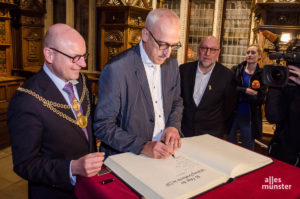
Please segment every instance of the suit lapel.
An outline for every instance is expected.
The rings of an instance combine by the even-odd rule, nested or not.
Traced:
[[[142,62],[139,50],[139,46],[137,45],[135,50],[136,52],[136,57],[134,60],[133,66],[135,66],[135,74],[138,80],[138,82],[140,86],[144,96],[147,103],[150,108],[151,113],[154,117],[154,109],[152,99],[148,82],[146,74],[143,63]]]
[[[41,87],[44,91],[42,95],[45,99],[62,104],[67,104],[66,100],[65,99],[54,83],[50,78],[44,71],[42,68],[41,72],[40,85]],[[60,111],[75,119],[75,118],[71,110],[72,109],[57,109]]]
[[[161,65],[161,78],[162,88],[163,102],[163,106],[164,110],[165,122],[167,119],[166,112],[167,102],[169,102],[167,92],[168,94],[168,85],[170,84],[169,73],[168,69],[172,67],[168,67],[169,63],[170,62],[166,62]]]
[[[41,87],[44,91],[42,95],[42,96],[48,100],[62,104],[67,104],[66,100],[65,99],[54,83],[44,71],[42,68],[40,72],[41,73],[40,77],[40,85]],[[81,128],[78,126],[63,118],[62,117],[62,121],[67,122],[75,131],[77,133],[83,138],[87,141],[85,136]],[[71,118],[75,120],[77,120],[76,119],[71,109],[66,109],[56,108],[56,109],[65,114]],[[78,83],[81,88],[81,89],[78,90],[78,94],[80,98],[82,91],[82,80],[81,83]],[[86,110],[84,110],[84,113],[86,113]],[[57,115],[55,116],[59,117],[61,116]],[[85,100],[84,100],[85,102],[87,101]],[[87,105],[84,106],[87,107]]]
[[[195,83],[196,74],[198,65],[198,61],[196,61],[193,63],[193,67],[191,67],[191,71],[192,70],[190,74],[192,75],[188,78],[188,91],[189,101],[195,106],[193,107],[197,107],[197,105],[195,103],[193,96],[194,91]]]

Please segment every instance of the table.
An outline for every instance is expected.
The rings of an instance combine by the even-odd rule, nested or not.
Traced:
[[[275,159],[273,159],[274,163],[252,172],[234,179],[231,183],[225,184],[196,197],[198,199],[214,199],[218,198],[243,199],[258,199],[262,198],[269,199],[269,198],[276,199],[300,199],[300,168],[295,167]],[[137,194],[111,173],[100,176],[96,176],[88,178],[82,177],[77,177],[77,182],[75,188],[75,195],[80,199],[91,199],[95,198],[108,199],[116,199],[120,198],[125,199],[133,199],[141,197]],[[114,181],[106,184],[102,184],[103,180],[112,179],[113,177]]]

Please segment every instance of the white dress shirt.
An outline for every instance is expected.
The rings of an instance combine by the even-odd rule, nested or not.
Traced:
[[[202,72],[199,67],[199,62],[198,62],[196,74],[195,81],[193,97],[194,101],[196,105],[197,106],[198,106],[203,96],[204,92],[206,88],[212,72],[214,67],[213,65],[212,69],[209,72],[205,73]]]
[[[165,128],[165,122],[163,106],[162,84],[161,81],[161,69],[160,65],[156,64],[153,63],[149,58],[144,49],[141,41],[139,44],[141,55],[142,61],[144,65],[151,95],[152,100],[154,109],[155,117],[153,136],[152,141],[160,141]]]

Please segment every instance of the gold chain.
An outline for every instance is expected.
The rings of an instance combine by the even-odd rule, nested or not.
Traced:
[[[72,109],[72,106],[64,104],[57,103],[46,99],[42,97],[38,94],[31,90],[20,87],[17,90],[28,94],[33,96],[34,97],[38,100],[42,102],[44,106],[48,108],[55,113],[59,115],[59,116],[80,127],[77,121],[68,116],[62,112],[56,109],[55,107],[59,108],[68,109]],[[79,104],[81,105],[85,96],[86,96],[88,104],[88,106],[86,116],[88,118],[90,114],[90,105],[89,92],[86,86],[85,79],[83,75],[81,74],[82,75],[83,83],[83,89]]]
[[[47,100],[40,96],[36,93],[31,90],[20,87],[17,90],[27,93],[33,96],[44,103],[48,104],[55,107],[65,109],[71,109],[74,108],[70,105],[66,104],[62,104],[48,100]],[[88,93],[88,89],[87,91],[85,80],[83,76],[82,75],[83,81],[83,89],[81,97],[79,102],[79,106],[82,103],[86,93]]]

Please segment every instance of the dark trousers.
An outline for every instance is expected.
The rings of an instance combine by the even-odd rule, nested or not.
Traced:
[[[242,142],[242,146],[251,150],[254,150],[254,140],[252,136],[251,129],[250,120],[250,116],[248,115],[243,115],[237,114],[234,119],[230,132],[228,136],[228,140],[233,143],[237,143],[237,130],[240,130],[240,134]]]

